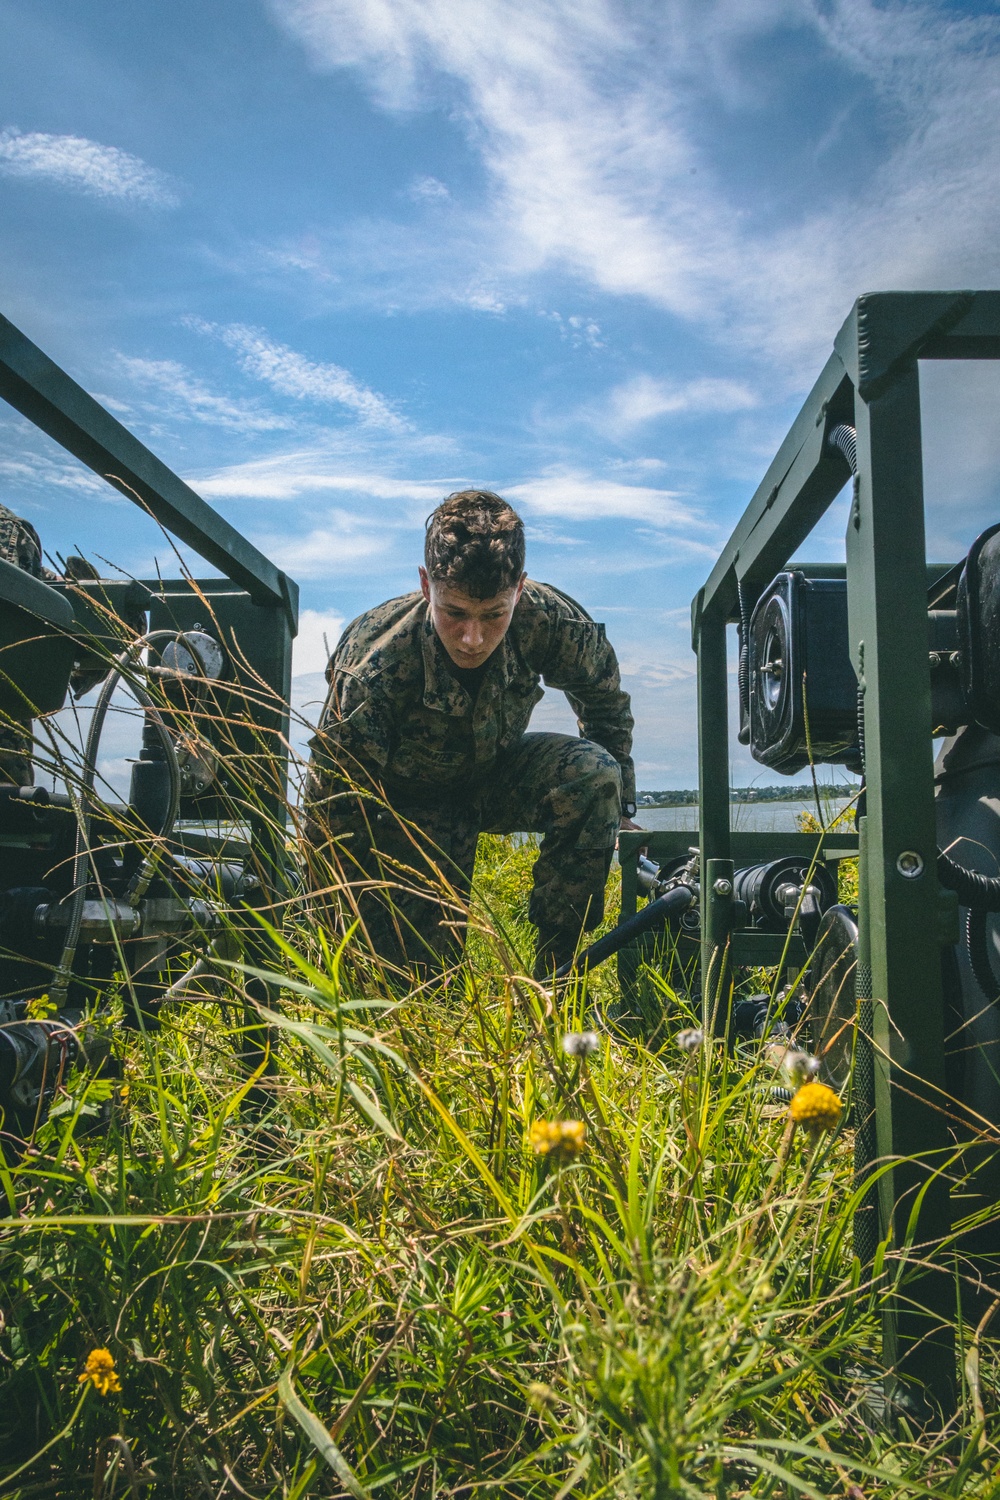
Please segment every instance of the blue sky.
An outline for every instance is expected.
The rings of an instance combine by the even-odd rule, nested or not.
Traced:
[[[529,572],[570,592],[607,624],[636,706],[639,786],[692,786],[695,772],[689,605],[826,356],[855,296],[868,289],[1000,286],[1000,20],[997,5],[810,0],[205,0],[0,0],[0,308],[300,582],[304,609],[297,697],[317,697],[325,637],[367,606],[413,586],[425,515],[447,491],[472,482],[502,491],[529,524]],[[144,517],[6,409],[0,413],[0,498],[31,518],[52,552],[80,547],[141,575],[168,551]],[[934,367],[923,381],[931,550],[951,558],[998,512],[1000,373],[989,367]],[[833,512],[807,551],[815,558],[839,555],[843,518]],[[563,727],[569,712],[548,697],[538,722]],[[737,748],[736,780],[757,774]]]

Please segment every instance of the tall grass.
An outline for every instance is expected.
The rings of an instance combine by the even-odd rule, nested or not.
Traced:
[[[0,1174],[9,1216],[0,1223],[0,1495],[337,1497],[652,1497],[992,1496],[1000,1493],[996,1419],[997,1349],[988,1324],[959,1332],[960,1412],[939,1431],[880,1420],[880,1307],[913,1270],[903,1246],[884,1249],[873,1277],[853,1255],[851,1141],[847,1124],[814,1140],[790,1125],[769,1055],[736,1059],[718,1039],[682,1051],[675,1036],[701,1019],[653,974],[665,1017],[654,1042],[616,1033],[614,967],[557,993],[532,983],[526,904],[533,845],[489,836],[482,843],[467,961],[443,979],[404,990],[367,955],[356,932],[339,943],[317,927],[307,904],[293,896],[272,947],[269,991],[237,964],[225,969],[224,1003],[195,994],[164,1009],[158,1034],[115,1027],[123,997],[104,995],[122,1073],[118,1082],[73,1075],[26,1157]],[[533,1123],[580,1121],[584,1145],[540,1154],[530,1144]],[[272,1049],[253,1072],[242,1068],[244,1007],[271,1028]],[[93,1349],[109,1350],[122,1389],[104,1395],[82,1375]],[[596,1051],[569,1056],[565,1036],[594,1028]],[[87,1133],[109,1094],[113,1106],[106,1130]]]

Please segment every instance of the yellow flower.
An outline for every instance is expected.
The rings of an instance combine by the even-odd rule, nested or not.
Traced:
[[[531,1382],[527,1388],[526,1394],[529,1404],[539,1411],[554,1408],[558,1403],[557,1393],[548,1384],[541,1382]]]
[[[578,1120],[552,1121],[535,1120],[530,1127],[529,1140],[535,1155],[542,1156],[557,1153],[569,1158],[579,1156],[585,1148],[586,1140],[586,1129],[584,1123]]]
[[[112,1392],[121,1392],[121,1385],[115,1369],[113,1356],[107,1349],[99,1348],[92,1351],[88,1357],[83,1373],[78,1376],[78,1383],[91,1382],[96,1390],[104,1397]]]
[[[815,1081],[803,1083],[794,1093],[789,1108],[791,1119],[798,1125],[804,1126],[811,1135],[834,1129],[838,1123],[842,1112],[842,1104],[838,1095],[825,1084]]]

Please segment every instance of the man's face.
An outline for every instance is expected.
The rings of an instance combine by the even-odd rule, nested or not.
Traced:
[[[522,576],[516,586],[488,599],[475,599],[454,586],[429,579],[426,568],[419,568],[421,590],[430,607],[431,619],[437,634],[452,661],[461,668],[472,669],[482,665],[498,646],[509,628],[514,610],[522,592],[526,575]]]

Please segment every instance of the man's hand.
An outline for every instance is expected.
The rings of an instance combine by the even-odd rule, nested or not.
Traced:
[[[637,831],[646,831],[638,824],[628,816],[622,816],[620,823],[620,831],[626,831],[630,832]],[[642,846],[638,851],[639,858],[647,855],[648,851],[648,846]]]

